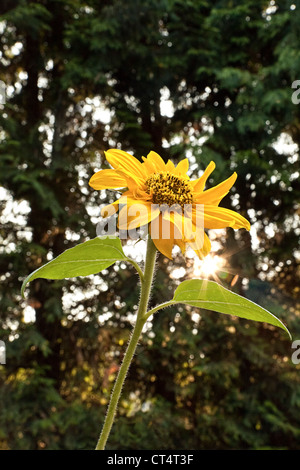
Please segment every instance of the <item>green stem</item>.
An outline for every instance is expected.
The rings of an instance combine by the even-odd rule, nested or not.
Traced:
[[[141,281],[143,281],[144,276],[142,271],[138,264],[133,260],[129,258],[127,258],[127,261],[133,265],[137,271],[139,275]]]
[[[144,273],[141,282],[141,293],[136,323],[129,342],[113,389],[104,424],[95,450],[104,450],[108,438],[114,421],[117,407],[125,379],[133,357],[142,331],[144,325],[147,320],[146,316],[147,308],[154,274],[156,255],[156,248],[150,236],[149,236],[147,244],[147,249]]]
[[[172,300],[163,303],[153,308],[146,313],[144,317],[147,321],[149,317],[159,310],[160,310],[173,305],[180,302],[172,301]]]

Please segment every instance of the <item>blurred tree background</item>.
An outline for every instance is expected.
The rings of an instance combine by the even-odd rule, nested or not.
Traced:
[[[138,301],[137,275],[131,267],[118,264],[97,275],[60,282],[37,280],[30,285],[24,301],[19,294],[22,281],[30,272],[78,242],[95,237],[101,205],[115,198],[111,191],[95,192],[87,184],[93,172],[106,167],[103,151],[114,146],[141,156],[153,150],[176,162],[187,155],[190,161],[190,175],[197,178],[212,159],[217,164],[208,185],[217,184],[236,170],[239,178],[225,204],[250,219],[252,231],[210,231],[214,251],[203,265],[192,257],[184,258],[176,251],[172,263],[160,255],[152,304],[170,299],[177,284],[186,278],[209,276],[270,310],[287,325],[295,339],[300,338],[300,248],[299,244],[300,226],[300,105],[292,103],[292,83],[300,77],[300,5],[294,0],[253,0],[109,0],[2,0],[0,8],[0,79],[6,87],[6,104],[0,106],[0,241],[0,337],[6,344],[6,365],[0,365],[0,449],[94,449],[103,420],[110,392],[131,328]],[[300,367],[291,362],[291,342],[280,329],[211,312],[175,307],[157,313],[144,334],[128,377],[108,448],[119,449],[300,449]],[[124,247],[138,260],[142,259],[144,241]]]

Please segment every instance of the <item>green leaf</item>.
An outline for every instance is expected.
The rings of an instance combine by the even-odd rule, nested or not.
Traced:
[[[279,327],[286,331],[291,338],[289,331],[285,326],[278,318],[268,311],[251,301],[235,293],[230,291],[219,284],[215,282],[206,280],[187,280],[182,282],[175,291],[172,303],[181,303],[226,314],[234,315],[245,319],[263,322]]]
[[[57,257],[39,268],[30,274],[24,281],[21,288],[22,295],[24,295],[24,291],[27,284],[37,278],[52,279],[59,279],[70,278],[80,276],[86,276],[97,273],[108,267],[117,261],[123,260],[127,260],[122,248],[121,242],[119,238],[96,237],[65,251]]]

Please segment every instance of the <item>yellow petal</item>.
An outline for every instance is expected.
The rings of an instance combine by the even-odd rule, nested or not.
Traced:
[[[147,155],[147,159],[154,167],[156,172],[163,171],[167,170],[165,169],[166,165],[164,161],[156,152],[152,151]]]
[[[158,251],[159,251],[165,256],[170,259],[172,259],[172,251],[174,244],[174,240],[168,239],[153,239],[153,243],[154,243]]]
[[[142,157],[143,162],[142,164],[144,168],[147,173],[148,176],[154,173],[156,173],[156,167],[153,162],[144,157]]]
[[[195,195],[195,202],[205,204],[218,205],[222,199],[226,196],[231,188],[235,182],[237,177],[237,173],[233,173],[230,177],[218,185],[203,192],[203,193]]]
[[[151,221],[150,227],[150,233],[153,241],[157,249],[168,258],[172,259],[172,251],[174,244],[178,245],[184,255],[186,248],[186,243],[183,239],[182,231],[184,230],[183,225],[184,221],[180,214],[172,213],[164,211],[157,219]]]
[[[189,231],[188,226],[189,219],[185,218],[183,214],[177,210],[164,210],[162,213],[162,231],[161,236],[164,237],[168,235],[168,233],[172,233],[172,238],[177,239],[181,239],[181,240],[185,238],[186,234]],[[170,231],[172,227],[172,232]]]
[[[172,259],[172,251],[174,244],[174,239],[170,237],[168,238],[163,238],[157,237],[157,234],[160,230],[161,221],[161,217],[157,217],[154,221],[151,222],[150,227],[150,234],[154,244],[156,247],[158,251],[159,251],[165,256],[170,259]]]
[[[201,242],[202,247],[196,246],[198,245],[192,244],[191,246],[197,255],[200,259],[204,259],[209,253],[211,250],[211,243],[206,233],[204,231],[203,235],[203,239]]]
[[[101,216],[104,218],[114,215],[118,210],[119,199],[112,203],[103,207],[101,210]]]
[[[204,224],[205,228],[212,229],[219,229],[229,227],[236,229],[244,228],[250,231],[250,225],[249,221],[242,216],[236,212],[225,208],[221,208],[217,206],[211,205],[204,205]]]
[[[149,226],[149,231],[152,239],[157,249],[164,255],[170,259],[172,259],[172,250],[175,242],[174,239],[174,225],[171,223],[169,223],[169,227],[166,229],[165,222],[160,214],[156,219],[152,220]]]
[[[186,175],[187,172],[189,168],[189,162],[187,158],[181,160],[178,164],[174,172],[175,175]]]
[[[158,206],[156,207],[149,202],[139,202],[135,201],[127,205],[120,210],[119,217],[118,225],[121,230],[128,230],[137,228],[147,224],[158,217],[160,212]]]
[[[196,180],[190,182],[193,188],[193,191],[199,193],[201,193],[204,189],[206,182],[208,178],[215,168],[215,163],[212,161],[211,161],[205,170],[202,176]]]
[[[93,188],[97,190],[107,189],[114,188],[123,188],[127,186],[127,183],[125,178],[119,174],[115,170],[109,169],[104,169],[106,170],[101,170],[95,173],[91,178],[88,184]]]
[[[184,242],[190,245],[190,246],[202,260],[205,256],[209,253],[211,249],[211,244],[209,239],[204,230],[203,215],[203,206],[201,205],[199,209],[194,207],[193,208],[191,216],[188,219],[189,224],[185,226],[185,231],[183,239]],[[187,222],[187,218],[185,218],[185,222]]]
[[[175,169],[175,167],[174,163],[170,160],[168,160],[166,164],[165,171],[169,171],[169,172],[173,173]]]
[[[115,149],[111,149],[104,153],[107,160],[111,165],[115,169],[122,171],[123,169],[125,173],[129,175],[134,175],[141,180],[145,179],[146,175],[142,163],[130,154],[121,150]]]
[[[121,204],[130,206],[134,204],[145,203],[147,203],[151,201],[151,196],[146,193],[145,192],[145,197],[143,191],[136,191],[136,187],[134,191],[127,190],[129,191],[124,192],[119,199],[120,203]]]
[[[186,243],[182,240],[178,239],[174,239],[174,243],[179,246],[180,250],[181,250],[182,254],[184,254],[186,250]]]
[[[117,169],[119,170],[115,170],[116,173],[120,175],[120,177],[121,177],[126,180],[126,186],[132,191],[138,187],[140,187],[140,188],[144,186],[144,181],[139,177],[138,176],[123,169],[121,170]]]
[[[152,196],[146,191],[145,191],[143,187],[135,187],[132,192],[133,195],[135,199],[142,199],[145,201],[152,201]]]

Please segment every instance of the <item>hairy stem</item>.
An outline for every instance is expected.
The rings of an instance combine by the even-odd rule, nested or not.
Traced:
[[[96,450],[104,450],[114,421],[117,407],[124,382],[138,343],[144,325],[147,320],[146,316],[147,308],[151,290],[155,266],[156,254],[156,249],[150,236],[149,236],[147,244],[147,249],[144,273],[141,279],[141,292],[139,305],[136,322],[121,365],[111,396],[106,417],[96,448]]]

